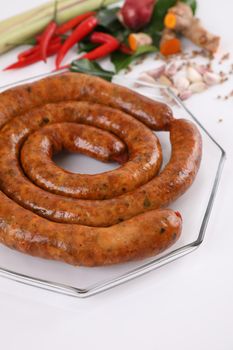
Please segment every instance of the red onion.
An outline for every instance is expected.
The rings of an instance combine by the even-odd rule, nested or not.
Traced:
[[[129,28],[133,30],[138,30],[143,27],[150,22],[153,12],[154,7],[156,2],[156,0],[126,0],[121,10],[120,11],[119,16],[124,25]]]

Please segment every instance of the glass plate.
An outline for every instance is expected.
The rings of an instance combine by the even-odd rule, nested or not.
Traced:
[[[8,278],[26,284],[76,297],[88,297],[131,280],[183,256],[195,250],[203,242],[215,197],[225,158],[225,152],[179,99],[166,87],[133,81],[125,77],[116,76],[113,81],[120,85],[124,85],[136,91],[153,99],[168,103],[172,107],[175,117],[190,119],[199,126],[203,139],[203,159],[199,173],[192,187],[179,199],[169,207],[181,211],[184,221],[183,232],[177,243],[160,255],[144,260],[107,267],[90,268],[70,266],[60,262],[45,260],[29,256],[0,245],[0,276]],[[82,155],[62,154],[55,160],[65,168],[82,173],[97,173],[116,168],[115,164],[104,164]],[[169,133],[157,133],[161,142],[163,150],[164,164],[168,161],[170,153]],[[17,83],[2,87],[0,91],[23,83],[37,80],[48,75],[43,75]]]

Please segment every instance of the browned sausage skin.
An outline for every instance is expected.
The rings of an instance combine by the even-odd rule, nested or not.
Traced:
[[[122,262],[145,257],[161,252],[175,242],[181,231],[182,221],[179,215],[168,209],[158,209],[167,205],[184,193],[194,180],[200,164],[202,147],[200,134],[194,124],[185,120],[174,120],[168,106],[150,100],[121,87],[107,83],[99,79],[77,74],[67,74],[40,81],[34,84],[16,88],[0,95],[0,155],[0,199],[2,204],[0,208],[0,239],[4,244],[32,255],[64,261],[76,265],[96,266]],[[124,157],[126,144],[129,160],[123,166],[107,176],[103,182],[108,187],[103,186],[98,193],[98,186],[102,179],[94,176],[92,180],[79,186],[86,191],[77,191],[78,181],[67,178],[68,185],[67,189],[62,188],[62,178],[67,173],[57,169],[52,162],[49,174],[41,170],[42,182],[34,168],[48,164],[53,152],[64,146],[73,148],[75,144],[66,139],[67,134],[75,139],[82,128],[86,138],[91,137],[94,145],[94,138],[89,133],[88,128],[99,128],[102,132],[104,149],[90,153],[90,149],[78,149],[100,159]],[[156,177],[162,158],[159,140],[142,122],[154,130],[169,130],[172,147],[172,156],[164,170]],[[75,122],[73,135],[68,126]],[[26,177],[25,172],[31,178],[35,185]],[[37,155],[43,155],[40,163]],[[110,133],[109,137],[103,133]],[[113,177],[111,182],[108,176]]]
[[[52,124],[32,134],[22,147],[21,152],[21,161],[24,171],[31,180],[39,186],[54,193],[74,198],[91,199],[103,199],[112,198],[135,189],[155,176],[160,169],[162,157],[160,144],[157,137],[145,127],[135,120],[125,116],[121,125],[117,119],[116,123],[125,130],[125,136],[121,139],[126,143],[129,154],[128,162],[119,169],[96,175],[87,175],[73,174],[58,168],[51,159],[52,155],[62,149],[62,144],[66,149],[76,151],[83,152],[87,150],[89,155],[91,149],[94,156],[97,154],[97,160],[102,154],[101,144],[105,139],[105,148],[110,149],[111,145],[107,136],[109,133],[102,131],[102,141],[98,142],[99,138],[95,139],[97,134],[95,130],[101,130],[93,127],[69,123]],[[137,132],[133,133],[129,133],[130,127],[136,128]],[[85,108],[86,104],[84,106],[77,103],[77,108]],[[82,138],[76,139],[82,130]],[[111,157],[116,159],[116,151]],[[75,137],[75,148],[72,141]],[[94,108],[100,108],[97,104]],[[4,143],[4,137],[1,142]],[[4,153],[5,146],[2,152]],[[2,161],[6,164],[5,160]]]
[[[73,73],[67,73],[60,75],[43,79],[31,84],[16,87],[1,94],[0,109],[0,127],[15,116],[22,114],[31,109],[49,103],[56,103],[62,101],[87,101],[92,103],[96,103],[108,106],[125,112],[133,116],[154,130],[168,130],[170,122],[173,118],[171,109],[166,105],[160,102],[153,101],[128,89],[105,81],[99,78],[81,74]]]
[[[22,194],[21,198],[11,196],[10,192],[20,195],[31,183],[22,174],[18,157],[20,149],[25,138],[42,126],[46,114],[47,125],[51,123],[64,121],[89,124],[93,125],[113,133],[122,139],[128,147],[129,155],[129,161],[119,169],[99,175],[82,177],[84,182],[79,186],[72,179],[78,176],[71,176],[70,180],[71,184],[70,188],[64,183],[63,178],[59,179],[59,172],[53,173],[52,168],[47,177],[50,181],[44,182],[44,186],[47,185],[47,189],[56,192],[55,186],[51,183],[54,176],[58,176],[54,179],[60,186],[60,192],[58,187],[56,191],[64,194],[71,195],[78,198],[110,198],[132,190],[145,183],[155,176],[160,168],[162,158],[160,144],[157,137],[145,126],[134,118],[122,112],[98,105],[91,105],[86,102],[71,102],[69,103],[61,103],[57,105],[48,105],[39,109],[35,109],[30,112],[11,121],[1,130],[0,147],[0,178],[2,178],[2,182],[0,186],[12,198],[21,204],[29,201]],[[32,187],[27,194],[36,202],[36,195]],[[19,177],[16,182],[12,181],[14,176]],[[55,126],[53,135],[55,138],[56,128]],[[16,190],[19,184],[21,182],[20,189]],[[11,173],[6,171],[11,167]],[[51,128],[46,130],[53,130],[53,124]],[[37,154],[33,155],[38,158]],[[63,190],[62,183],[64,184]]]
[[[64,149],[70,152],[75,152],[84,154],[104,162],[114,161],[116,159],[121,159],[125,162],[128,160],[127,147],[121,140],[114,135],[97,128],[74,123],[60,123],[47,127],[45,127],[30,135],[21,148],[21,161],[25,171],[30,178],[34,179],[35,174],[39,173],[40,167],[47,166],[52,156]],[[51,163],[55,168],[55,163]],[[37,157],[37,163],[34,162]]]
[[[185,120],[175,120],[171,123],[170,132],[171,136],[172,154],[171,160],[159,176],[155,177],[144,185],[137,188],[133,191],[109,200],[93,201],[81,200],[62,197],[43,190],[33,185],[22,173],[18,159],[18,153],[22,139],[29,130],[26,126],[31,118],[36,123],[36,117],[32,117],[34,112],[39,119],[39,111],[35,110],[36,111],[25,116],[25,122],[22,117],[5,126],[2,131],[0,141],[0,176],[1,180],[0,187],[7,195],[20,204],[25,207],[32,210],[40,215],[58,222],[76,223],[84,225],[97,226],[109,226],[132,217],[148,210],[157,209],[167,205],[184,193],[194,180],[201,161],[201,138],[197,129],[193,123]],[[95,105],[93,108],[93,114],[90,114],[92,107],[89,107],[88,113],[89,117],[92,116],[91,121],[98,122],[98,115],[102,116],[102,108],[100,114],[97,114],[98,109]],[[118,187],[118,179],[114,177],[116,187]],[[113,125],[116,126],[118,116],[117,114]],[[55,108],[54,115],[59,116],[58,112]],[[76,109],[79,115],[81,110],[80,107]],[[62,107],[59,105],[59,110],[62,115]],[[71,115],[76,117],[76,113],[70,113],[69,116]],[[52,108],[54,106],[49,106],[50,113]],[[113,119],[111,111],[109,117]],[[101,119],[101,126],[103,127],[102,117]],[[51,119],[51,114],[46,114]],[[37,122],[40,124],[41,120],[40,118]],[[83,113],[88,109],[84,108]],[[105,108],[105,118],[107,114]],[[9,135],[14,135],[13,139]]]
[[[162,252],[177,241],[181,233],[182,223],[181,219],[173,211],[166,209],[162,210],[150,211],[129,220],[113,226],[110,228],[94,227],[96,228],[78,225],[62,224],[51,222],[36,215],[29,211],[24,209],[9,199],[0,192],[0,241],[9,247],[13,248],[25,253],[43,258],[59,260],[75,265],[92,266],[97,266],[113,264],[147,257]]]

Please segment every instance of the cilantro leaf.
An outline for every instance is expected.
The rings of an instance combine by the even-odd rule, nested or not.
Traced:
[[[72,62],[70,70],[73,72],[78,72],[86,74],[88,74],[100,77],[106,80],[111,81],[115,73],[112,71],[105,70],[96,62],[90,61],[86,59],[79,59],[81,60],[76,60]]]

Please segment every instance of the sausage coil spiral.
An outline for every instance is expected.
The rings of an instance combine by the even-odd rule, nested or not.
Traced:
[[[182,229],[182,220],[179,213],[164,208],[180,196],[192,185],[200,165],[202,150],[201,136],[195,125],[187,120],[173,118],[170,108],[164,104],[150,100],[130,90],[104,81],[98,78],[75,73],[65,73],[6,91],[0,94],[0,242],[10,247],[25,253],[49,259],[60,260],[74,265],[95,266],[113,264],[146,257],[159,253],[171,246],[179,237]],[[76,152],[80,152],[103,161],[117,160],[122,165],[116,170],[94,175],[73,174],[58,167],[52,160],[53,155],[63,148]],[[159,140],[152,131],[169,131],[172,149],[170,161],[161,172],[162,152]]]

